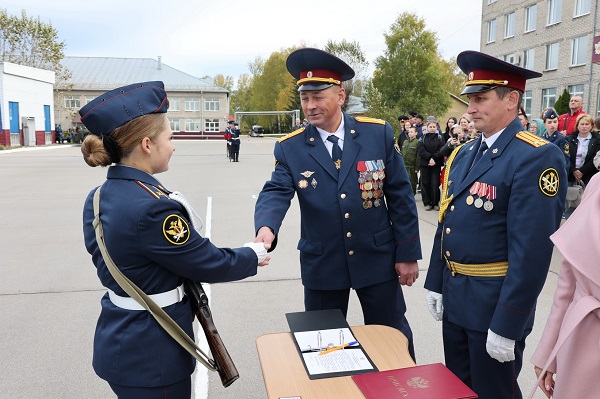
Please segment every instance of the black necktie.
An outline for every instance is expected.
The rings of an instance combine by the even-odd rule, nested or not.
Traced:
[[[337,169],[339,170],[341,166],[342,151],[338,143],[339,138],[337,136],[333,135],[328,135],[327,140],[333,143],[332,152],[332,158]]]
[[[475,158],[472,164],[471,168],[480,160],[484,153],[488,148],[487,142],[483,141],[480,146],[477,153]]]

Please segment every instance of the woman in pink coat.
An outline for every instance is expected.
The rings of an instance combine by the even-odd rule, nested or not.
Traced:
[[[540,387],[547,397],[552,396],[556,399],[572,398],[583,399],[600,397],[600,241],[600,174],[596,174],[589,182],[580,205],[573,214],[551,238],[564,257],[551,311],[540,342],[532,358]]]

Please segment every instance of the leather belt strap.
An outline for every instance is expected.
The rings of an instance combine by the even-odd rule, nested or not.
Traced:
[[[174,289],[166,292],[151,295],[147,295],[147,297],[153,300],[159,307],[164,308],[179,302],[183,299],[184,293],[184,285],[182,284]],[[144,310],[146,309],[134,299],[130,297],[125,297],[117,295],[114,291],[108,289],[109,298],[114,305],[120,308],[128,310]]]
[[[446,259],[446,265],[454,277],[456,273],[468,276],[487,277],[495,277],[506,276],[508,269],[508,262],[498,262],[479,264],[463,264]]]

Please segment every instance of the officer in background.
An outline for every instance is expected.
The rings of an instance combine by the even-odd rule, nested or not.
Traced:
[[[240,136],[241,136],[241,132],[239,128],[239,122],[234,122],[234,126],[231,132],[230,143],[231,141],[230,148],[231,154],[230,161],[235,162],[239,162],[239,154],[241,141]]]
[[[380,324],[394,327],[402,331],[409,341],[410,352],[414,359],[411,330],[405,316],[406,307],[400,285],[412,285],[419,274],[417,262],[421,255],[416,208],[411,186],[399,149],[395,144],[392,126],[383,120],[349,116],[340,110],[347,96],[341,82],[354,77],[354,71],[339,58],[318,49],[304,48],[291,52],[286,63],[288,71],[297,79],[303,111],[310,123],[307,127],[289,134],[276,142],[274,151],[276,165],[270,180],[266,182],[258,198],[255,210],[256,240],[271,250],[275,249],[278,233],[293,196],[297,195],[301,211],[301,237],[298,244],[306,310],[340,309],[346,316],[351,288],[355,290],[362,306],[365,324]]]
[[[559,226],[564,205],[567,185],[564,157],[557,147],[529,132],[524,132],[518,114],[526,79],[541,77],[539,73],[515,66],[479,52],[465,51],[458,55],[457,64],[467,76],[466,88],[461,92],[469,97],[468,113],[474,118],[476,128],[483,132],[480,138],[458,147],[448,159],[438,225],[425,284],[428,308],[436,320],[442,320],[445,359],[447,367],[484,399],[523,398],[517,381],[522,364],[525,341],[533,326],[536,301],[547,277],[553,246],[549,237]]]
[[[558,118],[559,118],[554,109],[548,109],[543,116],[544,124],[546,128],[546,132],[543,137],[557,146],[563,152],[565,159],[565,167],[568,175],[570,163],[569,139],[558,131],[558,124],[559,126]]]
[[[229,119],[227,128],[225,130],[224,137],[226,141],[226,155],[230,160],[231,162],[231,141],[232,131],[234,127],[234,121]]]

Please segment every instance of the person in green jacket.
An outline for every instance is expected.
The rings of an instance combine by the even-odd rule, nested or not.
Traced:
[[[403,141],[402,145],[401,152],[404,159],[406,169],[408,173],[410,180],[413,192],[413,194],[416,194],[417,181],[418,181],[417,173],[419,172],[419,167],[417,149],[418,142],[417,135],[417,127],[411,126],[408,131],[408,139]]]

